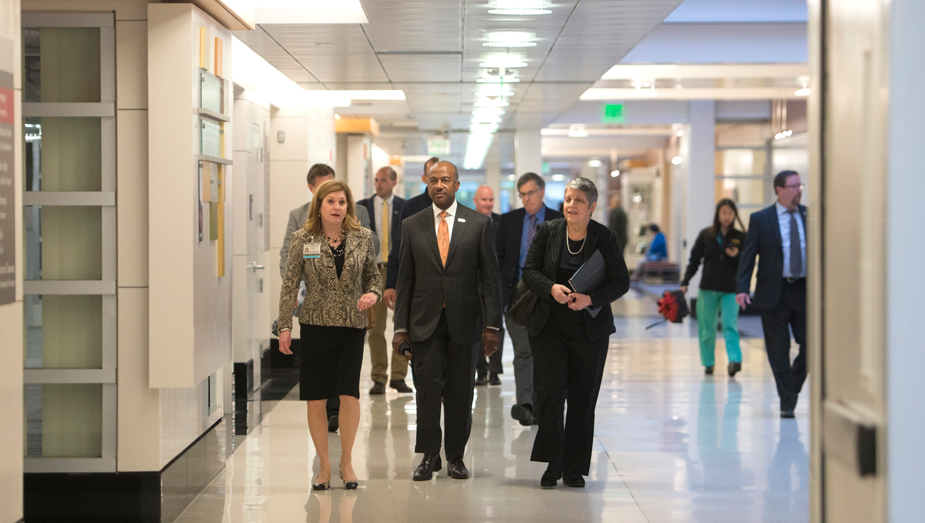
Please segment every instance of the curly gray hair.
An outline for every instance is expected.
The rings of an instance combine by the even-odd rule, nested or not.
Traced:
[[[570,180],[564,188],[569,189],[569,188],[583,192],[588,200],[590,206],[598,201],[598,191],[594,183],[590,179],[581,177]]]

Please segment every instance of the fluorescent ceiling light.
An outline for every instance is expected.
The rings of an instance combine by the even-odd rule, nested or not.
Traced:
[[[480,67],[499,68],[511,68],[526,67],[527,64],[520,55],[510,54],[492,54],[487,57],[484,62],[480,63]]]
[[[544,1],[540,0],[497,0],[491,6],[489,13],[493,14],[512,15],[535,15],[550,14],[552,10],[546,9],[550,6]]]
[[[595,160],[592,160],[588,161],[588,166],[591,167],[600,167],[602,164],[603,163],[599,160],[593,159]]]
[[[477,94],[484,97],[513,96],[514,92],[502,84],[487,84],[479,87]]]
[[[803,97],[808,96],[811,94],[811,89],[809,89],[807,83],[803,82],[803,87],[795,92],[795,95]]]
[[[475,107],[506,107],[510,105],[509,102],[504,101],[499,98],[497,99],[491,99],[487,97],[481,97],[474,103]]]
[[[473,116],[484,117],[488,116],[492,117],[499,116],[505,114],[504,110],[500,108],[480,108],[473,110]]]
[[[552,181],[564,181],[565,179],[565,175],[561,174],[556,174],[551,176]]]
[[[676,166],[681,164],[683,161],[683,157],[681,156],[676,156],[672,158],[671,163]]]
[[[486,34],[488,41],[482,45],[492,47],[505,47],[509,48],[516,47],[531,47],[537,45],[534,41],[534,33],[519,31],[499,31]]]
[[[501,84],[506,83],[516,83],[520,82],[520,79],[514,76],[496,76],[491,75],[483,77],[476,79],[477,83]]]
[[[613,170],[615,171],[611,171],[610,176],[613,178],[619,177],[620,173],[620,171],[618,170]]]
[[[574,138],[580,138],[587,137],[589,134],[585,127],[582,125],[571,125],[568,130],[568,136]]]
[[[402,101],[406,100],[405,93],[401,90],[330,90],[328,91],[318,91],[321,92],[331,93],[348,97],[352,100],[394,101]]]
[[[338,0],[333,2],[326,0],[262,0],[255,8],[256,23],[263,24],[365,24],[369,22],[359,0]]]

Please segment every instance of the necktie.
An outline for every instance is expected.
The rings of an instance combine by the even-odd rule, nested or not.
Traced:
[[[530,220],[528,226],[526,242],[526,248],[528,252],[536,233],[537,221],[537,215],[530,215],[529,218]]]
[[[801,277],[803,273],[802,258],[802,250],[798,226],[796,219],[795,210],[787,210],[790,215],[790,271],[792,276],[796,278]]]
[[[387,200],[383,200],[382,207],[381,224],[380,222],[381,232],[381,238],[382,242],[381,249],[383,261],[387,261],[389,250],[389,221],[388,204]]]
[[[439,251],[442,263],[445,267],[448,253],[449,241],[449,236],[448,225],[446,221],[446,217],[448,214],[445,210],[439,213],[440,220],[437,237]]]

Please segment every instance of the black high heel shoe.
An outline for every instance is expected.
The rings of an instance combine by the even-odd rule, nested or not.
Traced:
[[[345,480],[343,477],[343,473],[341,471],[340,476],[341,480],[344,482],[344,486],[346,490],[356,490],[358,487],[358,481],[354,480],[350,481]]]
[[[313,480],[312,486],[312,490],[321,491],[330,489],[330,481],[324,482],[314,482]]]

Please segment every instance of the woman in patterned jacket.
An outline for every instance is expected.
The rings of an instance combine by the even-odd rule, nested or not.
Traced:
[[[339,396],[341,401],[339,414],[342,452],[340,463],[340,475],[346,489],[357,489],[358,483],[352,465],[352,450],[359,424],[359,382],[367,320],[366,310],[381,300],[382,282],[376,263],[371,231],[361,228],[355,214],[354,200],[347,184],[339,180],[331,180],[321,184],[315,191],[307,220],[303,227],[292,234],[286,270],[280,297],[279,344],[281,353],[290,354],[292,312],[297,301],[300,281],[305,279],[307,290],[299,319],[301,330],[301,350],[300,399],[307,401],[309,431],[320,460],[320,471],[311,484],[314,490],[329,489],[332,472],[328,452],[328,428],[325,404],[328,398]]]

